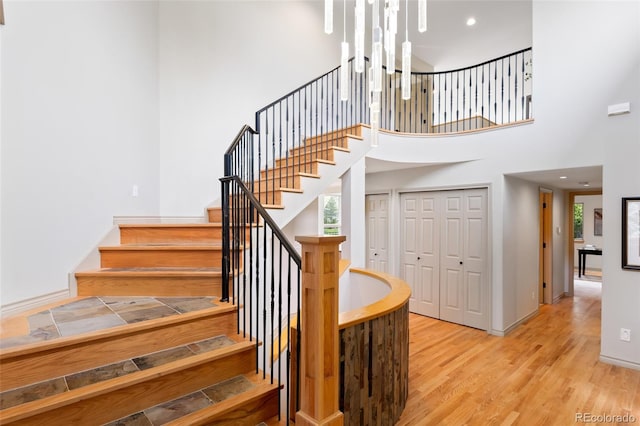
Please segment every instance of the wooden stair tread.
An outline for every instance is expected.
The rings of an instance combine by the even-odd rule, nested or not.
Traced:
[[[273,188],[268,188],[271,190],[268,192],[275,191],[279,191],[293,193],[302,193],[304,192],[302,189],[285,187],[275,187]],[[260,192],[263,193],[265,192]]]
[[[284,209],[284,205],[274,204],[263,204],[263,207],[266,209]]]
[[[214,243],[200,244],[184,243],[135,243],[123,244],[116,246],[103,246],[99,247],[99,250],[171,250],[204,250],[221,249],[222,245],[222,242],[218,242]]]
[[[183,276],[188,275],[211,276],[217,276],[221,275],[221,267],[204,267],[200,268],[180,267],[131,267],[129,268],[106,268],[77,272],[75,277],[81,277],[90,276],[98,274],[106,276],[119,276],[123,275],[136,276]]]
[[[121,224],[118,225],[119,228],[215,228],[221,226],[221,223],[209,222],[204,222],[202,223],[141,223],[135,224],[131,223]]]
[[[345,152],[350,152],[352,151],[348,148],[336,145],[331,145],[323,146],[318,146],[314,145],[305,145],[298,147],[290,149],[290,156],[288,157],[295,156],[301,156],[307,154],[323,151],[334,150]]]

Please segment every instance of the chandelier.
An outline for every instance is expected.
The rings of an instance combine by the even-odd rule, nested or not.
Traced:
[[[396,50],[396,39],[401,0],[367,0],[372,8],[371,39],[372,43],[371,60],[369,79],[369,100],[372,134],[374,134],[374,142],[377,146],[377,131],[379,127],[380,103],[382,88],[383,62],[383,50],[386,61],[386,74],[395,74]],[[354,69],[356,73],[364,72],[365,56],[364,50],[365,30],[365,0],[355,0],[354,48],[355,52],[354,63]],[[409,1],[405,0],[405,40],[402,44],[402,54],[401,95],[403,100],[411,99],[411,43],[408,36],[408,27]],[[341,44],[340,97],[342,101],[347,101],[349,97],[348,75],[349,45],[346,39],[346,4],[347,0],[343,0],[343,11],[344,17],[343,40]],[[418,0],[418,32],[425,32],[427,28],[427,0]],[[329,34],[333,33],[333,6],[334,0],[325,0],[325,15],[324,26],[325,33]],[[384,1],[381,27],[380,3]]]

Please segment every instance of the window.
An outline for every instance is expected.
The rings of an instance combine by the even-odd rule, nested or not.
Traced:
[[[341,208],[340,210],[341,201],[340,194],[327,194],[322,197],[323,213],[323,235],[340,235],[340,226]]]
[[[574,239],[579,240],[583,240],[584,211],[584,203],[575,203],[573,210],[573,221],[574,235]]]

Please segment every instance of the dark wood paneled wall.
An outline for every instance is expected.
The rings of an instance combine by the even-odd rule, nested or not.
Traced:
[[[344,425],[392,425],[396,423],[403,411],[408,397],[408,351],[409,345],[408,322],[408,302],[401,307],[385,315],[344,329],[340,331],[340,409],[344,412]]]

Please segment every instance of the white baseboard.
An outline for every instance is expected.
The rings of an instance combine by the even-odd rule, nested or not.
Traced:
[[[16,314],[37,308],[42,306],[69,298],[70,294],[68,288],[57,292],[51,293],[20,301],[0,306],[0,314],[2,317]]]
[[[527,315],[521,319],[515,322],[505,329],[504,331],[492,329],[489,333],[496,336],[502,337],[506,336],[520,325],[530,319],[538,315],[539,311],[537,308],[536,310]]]
[[[618,366],[622,367],[636,370],[640,370],[640,364],[611,357],[606,356],[601,354],[599,358],[601,362]]]

